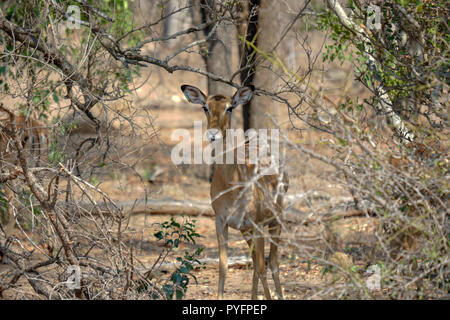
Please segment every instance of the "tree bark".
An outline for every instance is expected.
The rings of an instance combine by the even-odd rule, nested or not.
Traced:
[[[245,37],[248,42],[252,42],[261,51],[269,55],[276,42],[280,22],[278,18],[279,10],[277,1],[267,0],[253,0],[248,3],[248,8],[244,7],[243,12],[248,12],[248,24]],[[259,55],[252,49],[245,45],[244,56],[241,61],[241,69],[247,67],[241,74],[241,79],[242,85],[246,85],[253,84],[256,88],[270,91],[274,88],[276,81],[276,76],[272,71],[272,67],[271,62]],[[268,96],[254,96],[251,101],[247,104],[243,106],[244,130],[251,128],[258,129],[273,127],[271,119],[268,115],[275,115],[275,105],[273,100]]]
[[[226,21],[221,21],[215,32],[211,38],[202,48],[202,56],[205,62],[207,72],[213,73],[226,78],[230,78],[233,69],[232,64],[232,47],[231,45],[236,37],[236,30],[233,24]],[[213,21],[215,18],[212,13],[215,12],[217,5],[215,0],[201,0],[199,8],[194,14],[194,21],[197,23],[207,23]],[[222,82],[216,81],[208,78],[208,95],[216,94],[231,95],[233,94],[233,88]],[[204,29],[204,35],[207,36],[215,25],[211,25]]]

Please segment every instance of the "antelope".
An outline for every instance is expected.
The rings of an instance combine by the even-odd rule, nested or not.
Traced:
[[[17,134],[24,150],[28,161],[32,159],[31,163],[38,167],[48,141],[48,131],[45,125],[41,121],[27,117],[22,114],[16,115],[12,118],[11,117],[0,119],[0,168],[4,173],[5,169],[11,175],[9,179],[9,185],[3,184],[3,191],[8,204],[8,210],[6,219],[3,219],[6,224],[6,230],[12,229],[15,221],[13,213],[13,202],[15,198],[14,181],[18,174],[16,169],[18,162],[17,151],[12,140],[11,134]]]
[[[250,163],[246,154],[245,162],[240,164],[236,161],[232,164],[213,163],[214,169],[210,190],[211,204],[215,214],[215,222],[219,253],[219,264],[218,299],[223,299],[225,280],[228,268],[227,256],[228,240],[228,226],[241,232],[250,248],[253,264],[252,292],[251,296],[253,300],[257,298],[259,280],[261,280],[266,299],[272,299],[266,276],[264,253],[264,240],[263,227],[268,225],[271,239],[269,259],[269,263],[275,285],[276,293],[279,299],[283,299],[279,275],[278,248],[280,241],[282,218],[283,193],[287,192],[288,184],[288,177],[284,172],[256,176],[255,171],[255,165]],[[202,105],[207,119],[207,135],[210,143],[222,138],[223,148],[227,151],[227,143],[233,148],[231,142],[227,142],[226,130],[230,129],[232,111],[237,107],[250,101],[254,90],[254,86],[245,86],[237,90],[233,97],[229,97],[219,94],[207,96],[198,88],[188,85],[182,85],[181,89],[189,103]],[[248,188],[247,193],[245,184],[256,179],[257,183],[252,184],[255,188]],[[266,205],[269,200],[275,206],[271,207]],[[283,192],[279,193],[280,186]]]

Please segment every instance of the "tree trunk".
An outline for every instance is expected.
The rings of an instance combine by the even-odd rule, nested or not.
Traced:
[[[231,76],[233,60],[232,59],[232,44],[236,36],[236,30],[233,24],[226,21],[221,21],[219,25],[209,41],[202,47],[202,56],[205,62],[207,71],[214,74],[228,78]],[[213,14],[217,5],[215,0],[201,0],[200,3],[199,10],[194,10],[194,20],[196,24],[210,22],[214,18]],[[208,78],[208,95],[216,94],[231,95],[233,94],[233,89],[228,85]],[[212,25],[204,30],[204,36],[207,36],[211,31],[214,25]]]
[[[277,1],[267,0],[253,0],[248,3],[248,8],[245,8],[246,4],[243,4],[243,13],[249,15],[247,28],[245,37],[248,42],[252,42],[259,50],[269,55],[277,40],[279,26],[280,22],[278,18],[279,10]],[[241,60],[241,68],[251,66],[241,72],[241,81],[243,85],[253,84],[256,88],[270,91],[274,88],[276,81],[276,77],[272,70],[272,64],[248,46],[244,46],[244,56]],[[275,107],[273,101],[269,96],[254,96],[250,102],[243,106],[244,130],[251,128],[257,129],[273,127],[271,119],[267,114],[275,116]]]

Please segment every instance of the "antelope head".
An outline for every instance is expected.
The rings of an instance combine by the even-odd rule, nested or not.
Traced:
[[[207,135],[210,142],[212,142],[226,136],[226,130],[230,128],[231,124],[231,116],[232,112],[237,106],[245,104],[251,100],[254,89],[253,85],[243,87],[237,90],[233,97],[230,97],[218,94],[207,96],[199,89],[193,86],[187,85],[182,85],[181,88],[185,96],[190,103],[201,105],[205,113],[207,120]]]

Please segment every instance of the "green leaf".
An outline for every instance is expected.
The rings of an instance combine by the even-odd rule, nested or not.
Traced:
[[[52,95],[54,102],[58,104],[59,106],[59,101],[60,101],[58,96],[56,92],[53,92],[53,95]]]
[[[179,272],[181,273],[188,274],[190,270],[190,269],[185,266],[183,266],[179,268]]]
[[[172,281],[176,284],[177,284],[181,283],[182,278],[179,272],[177,271],[173,273],[172,276]]]
[[[174,289],[173,285],[169,284],[164,284],[162,290],[163,288],[164,294],[165,292],[166,297],[168,300],[172,300],[174,292]]]
[[[159,231],[153,235],[159,240],[161,240],[163,238],[163,234],[162,231]]]
[[[184,292],[182,290],[178,289],[176,291],[176,298],[177,300],[181,300],[183,298],[184,294]]]
[[[422,13],[423,11],[423,3],[420,3],[416,8],[416,12],[418,13]]]

